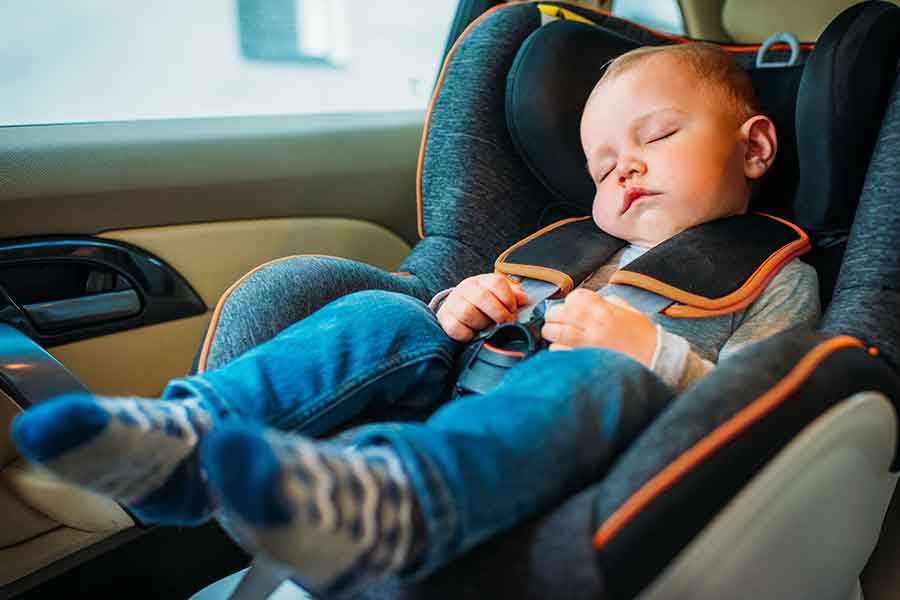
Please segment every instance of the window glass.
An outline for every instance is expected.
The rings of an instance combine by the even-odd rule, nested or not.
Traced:
[[[660,31],[677,35],[686,35],[682,13],[677,0],[613,0],[612,14],[616,16],[636,22],[650,28]]]
[[[12,125],[167,118],[420,109],[426,107],[457,0],[378,0],[104,0],[2,0],[0,12],[0,125]]]

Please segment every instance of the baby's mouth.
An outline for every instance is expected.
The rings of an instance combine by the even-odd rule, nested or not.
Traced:
[[[659,195],[660,192],[638,187],[630,187],[625,189],[624,193],[622,206],[620,215],[628,211],[631,206],[642,197]]]

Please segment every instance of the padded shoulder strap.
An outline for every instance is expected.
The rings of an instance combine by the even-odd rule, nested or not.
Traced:
[[[688,229],[658,245],[614,274],[609,283],[632,285],[658,294],[677,302],[662,312],[668,316],[679,318],[700,318],[732,313],[748,305],[757,298],[774,275],[787,263],[810,249],[809,239],[804,230],[785,220],[758,212],[716,220]]]
[[[500,255],[495,262],[495,271],[502,274],[523,276],[555,284],[561,290],[552,297],[563,297],[583,281],[600,265],[604,264],[617,251],[626,245],[625,241],[610,235],[597,227],[590,216],[560,220],[542,229],[512,246]]]
[[[760,213],[750,213],[717,220],[688,229],[658,245],[614,274],[608,283],[637,287],[676,302],[661,312],[673,318],[700,318],[732,313],[748,305],[756,299],[774,275],[786,264],[811,249],[809,239],[803,230],[786,220]],[[561,291],[555,297],[563,297],[627,243],[598,229],[590,217],[560,220],[507,249],[495,262],[495,272],[546,281],[557,285]]]

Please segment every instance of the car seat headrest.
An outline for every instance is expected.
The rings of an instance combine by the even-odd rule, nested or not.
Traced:
[[[825,30],[806,64],[798,92],[796,137],[798,142],[801,175],[794,205],[798,220],[810,231],[825,234],[846,231],[852,221],[884,113],[897,75],[900,53],[900,7],[886,2],[864,2],[842,12]]]
[[[536,176],[554,195],[557,201],[571,206],[572,214],[589,214],[595,186],[587,173],[579,135],[579,121],[587,96],[602,73],[607,61],[641,45],[635,41],[605,29],[575,21],[561,20],[544,25],[526,39],[511,67],[507,82],[506,105],[507,122],[513,143],[520,155]]]
[[[725,47],[749,72],[764,112],[772,118],[778,131],[779,151],[774,165],[755,191],[752,208],[786,216],[812,232],[828,232],[849,227],[892,82],[896,78],[900,8],[885,2],[867,2],[844,11],[823,34],[815,49],[809,54],[806,66],[754,69],[755,48]],[[594,186],[587,172],[579,136],[579,121],[586,99],[610,59],[641,45],[678,43],[667,35],[638,41],[599,26],[576,21],[561,20],[548,23],[534,31],[521,46],[507,78],[506,117],[512,141],[524,162],[569,214],[590,214]]]

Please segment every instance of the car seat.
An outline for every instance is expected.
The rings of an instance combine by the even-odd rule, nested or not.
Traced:
[[[815,44],[800,45],[797,65],[772,68],[753,66],[759,46],[722,46],[748,68],[762,105],[778,127],[780,147],[776,166],[755,192],[752,208],[788,218],[809,232],[814,250],[804,258],[819,271],[824,312],[817,332],[788,331],[745,349],[682,394],[619,456],[602,479],[560,504],[488,542],[420,582],[387,579],[353,594],[357,598],[754,598],[861,598],[858,577],[875,544],[897,480],[897,404],[900,400],[900,141],[900,85],[896,82],[900,48],[900,7],[872,0],[849,8],[833,21]],[[598,12],[558,2],[518,2],[495,7],[471,24],[448,53],[430,106],[420,151],[417,186],[420,240],[395,274],[340,258],[312,256],[282,258],[251,271],[226,292],[216,308],[198,360],[198,370],[217,368],[342,294],[374,288],[404,292],[424,300],[470,275],[492,271],[494,259],[506,248],[552,220],[591,213],[592,184],[584,169],[576,124],[588,93],[608,59],[639,45],[689,42]],[[237,581],[236,575],[195,595],[196,600],[226,597]],[[765,59],[784,62],[790,50],[776,45]],[[277,597],[303,597],[295,586],[284,585]]]

